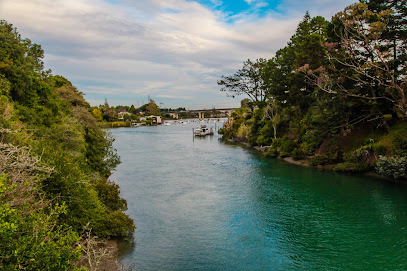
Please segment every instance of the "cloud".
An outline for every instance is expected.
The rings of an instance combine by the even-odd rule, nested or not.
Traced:
[[[22,35],[43,46],[47,68],[51,68],[55,74],[60,74],[66,77],[85,93],[88,100],[101,104],[106,96],[111,104],[118,103],[127,104],[144,98],[149,94],[158,98],[172,107],[184,106],[189,107],[223,107],[238,106],[240,101],[227,98],[220,92],[216,82],[222,74],[229,74],[239,69],[245,59],[267,58],[272,57],[277,50],[285,46],[305,12],[306,6],[312,6],[311,12],[330,15],[346,6],[339,1],[329,0],[313,0],[309,1],[285,0],[279,5],[277,10],[271,10],[264,16],[259,17],[255,10],[266,5],[266,1],[245,0],[252,5],[251,9],[232,15],[221,10],[211,9],[193,1],[179,0],[125,0],[110,2],[99,0],[17,0],[0,0],[0,16],[16,26]],[[221,0],[210,0],[216,6],[223,5]]]

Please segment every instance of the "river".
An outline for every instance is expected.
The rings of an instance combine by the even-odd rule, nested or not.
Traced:
[[[223,142],[219,135],[203,138],[193,138],[192,129],[195,125],[181,125],[112,129],[111,132],[115,139],[114,146],[121,157],[122,162],[110,178],[121,187],[121,194],[128,202],[128,214],[135,220],[137,228],[134,234],[134,245],[123,250],[122,263],[144,270],[407,270],[407,186],[367,177],[345,175],[292,165],[277,159],[269,159],[251,150]]]

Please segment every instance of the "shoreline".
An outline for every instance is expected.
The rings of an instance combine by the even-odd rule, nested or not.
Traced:
[[[320,170],[335,172],[334,169],[337,164],[332,164],[321,166],[323,165],[316,166],[312,166],[310,158],[295,160],[291,157],[283,157],[279,156],[275,157],[270,157],[266,155],[267,151],[270,146],[252,146],[247,142],[236,139],[230,139],[221,137],[222,139],[228,142],[254,150],[259,153],[269,158],[274,158],[279,159],[291,164],[299,166],[312,168]],[[368,177],[372,177],[383,180],[388,182],[397,183],[402,183],[407,184],[407,181],[398,181],[386,176],[382,175],[370,170],[370,171],[354,173],[345,173],[341,172],[342,174],[355,175],[353,176],[359,175]]]

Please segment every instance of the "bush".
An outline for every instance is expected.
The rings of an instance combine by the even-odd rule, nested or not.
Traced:
[[[292,140],[287,137],[284,137],[281,142],[280,147],[281,148],[280,155],[283,156],[291,156],[295,148],[298,148],[298,144]]]
[[[306,155],[306,153],[300,148],[295,148],[291,153],[291,155],[294,160],[298,160],[303,159]]]
[[[373,144],[372,148],[375,154],[378,155],[385,155],[387,151],[387,147],[385,145],[378,143],[374,144]]]
[[[376,164],[376,165],[375,169],[377,173],[390,177],[394,179],[403,179],[407,178],[407,156],[401,157],[386,157],[382,156],[379,160]]]
[[[313,166],[324,165],[329,163],[330,162],[329,158],[325,155],[317,155],[311,158],[311,163]]]
[[[277,157],[279,154],[278,150],[275,147],[271,147],[267,150],[266,155],[266,156],[271,157]]]
[[[281,145],[283,141],[283,139],[281,138],[276,138],[274,139],[273,139],[272,143],[272,147],[276,148],[276,149],[281,147]]]
[[[365,164],[363,163],[343,162],[345,163],[340,163],[335,166],[334,171],[339,172],[352,173],[356,173],[366,171],[370,168]]]
[[[405,133],[399,132],[394,134],[393,133],[392,140],[394,147],[394,153],[398,155],[404,156],[407,155],[407,138],[405,135]]]
[[[304,143],[301,143],[299,147],[294,149],[291,154],[294,160],[297,160],[305,158],[305,156],[309,154],[310,152],[309,147],[307,143],[303,142]]]

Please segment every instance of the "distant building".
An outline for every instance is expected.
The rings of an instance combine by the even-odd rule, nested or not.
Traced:
[[[119,120],[123,121],[124,119],[124,115],[132,116],[131,115],[131,113],[127,112],[119,112],[118,115],[118,120]]]
[[[151,115],[149,116],[142,117],[141,116],[140,121],[147,121],[145,120],[150,119],[152,120],[152,124],[159,125],[157,124],[162,124],[162,121],[161,116],[157,116]]]

